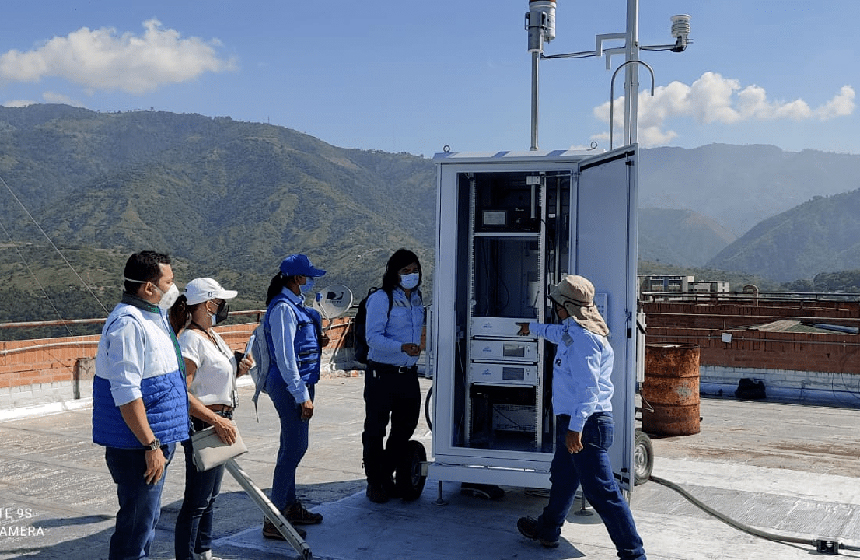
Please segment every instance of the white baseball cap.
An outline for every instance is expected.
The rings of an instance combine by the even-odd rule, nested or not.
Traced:
[[[223,299],[225,300],[235,298],[238,292],[233,290],[227,290],[221,287],[214,279],[208,278],[196,278],[187,284],[185,288],[185,294],[188,305],[193,305],[214,299]]]

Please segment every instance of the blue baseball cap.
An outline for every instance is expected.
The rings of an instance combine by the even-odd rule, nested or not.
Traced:
[[[282,274],[286,276],[297,276],[299,275],[311,277],[320,277],[326,274],[326,271],[313,267],[308,257],[303,254],[294,254],[285,258],[281,263],[279,269]]]

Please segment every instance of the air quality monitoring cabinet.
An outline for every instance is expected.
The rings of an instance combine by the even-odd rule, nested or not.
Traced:
[[[550,288],[566,274],[579,274],[591,279],[596,291],[595,301],[607,322],[615,358],[612,380],[615,388],[612,404],[616,427],[610,458],[623,487],[630,490],[635,436],[635,415],[636,220],[637,150],[635,145],[607,153],[565,151],[485,154],[441,153],[434,158],[437,168],[437,218],[433,308],[430,318],[428,357],[433,374],[433,455],[429,474],[437,480],[548,488],[550,464],[554,450],[554,416],[552,410],[552,363],[556,349],[542,339],[518,336],[517,322],[552,322],[552,311],[547,298]]]

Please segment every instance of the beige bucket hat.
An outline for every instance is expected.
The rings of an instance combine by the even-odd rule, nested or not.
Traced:
[[[580,325],[587,330],[600,336],[605,336],[609,334],[609,329],[593,301],[595,292],[593,284],[583,276],[575,275],[568,275],[552,288],[550,298],[555,302],[564,307],[570,316]]]

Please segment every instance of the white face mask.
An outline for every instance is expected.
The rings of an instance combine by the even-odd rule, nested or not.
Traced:
[[[162,293],[162,296],[158,304],[158,307],[163,310],[169,310],[179,297],[180,293],[178,287],[173,283],[167,292],[162,291],[157,285],[153,284],[158,291]]]
[[[400,284],[403,289],[408,290],[412,290],[418,285],[419,281],[419,273],[413,273],[400,276]]]

